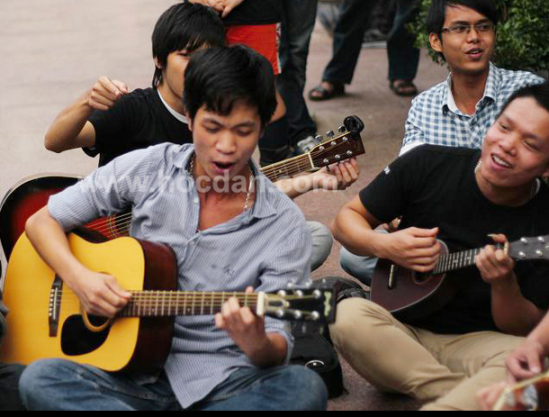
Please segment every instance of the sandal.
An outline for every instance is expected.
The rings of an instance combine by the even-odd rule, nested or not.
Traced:
[[[333,98],[345,95],[345,89],[344,85],[340,84],[332,84],[332,90],[327,90],[320,84],[309,92],[309,99],[312,101],[324,101],[329,100]]]
[[[392,80],[389,87],[396,95],[406,97],[410,97],[418,95],[418,89],[412,81],[406,80]]]

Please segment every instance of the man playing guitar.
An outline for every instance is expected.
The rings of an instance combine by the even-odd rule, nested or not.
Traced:
[[[526,236],[549,235],[549,220],[546,215],[549,204],[549,188],[538,179],[549,174],[549,84],[522,89],[514,94],[487,135],[482,151],[426,145],[416,149],[397,160],[356,198],[341,210],[333,226],[334,235],[343,245],[358,255],[388,259],[399,266],[419,272],[432,272],[440,254],[440,239],[446,242],[452,252],[482,247],[495,240],[499,245]],[[476,266],[450,274],[458,288],[457,295],[439,310],[419,319],[399,321],[383,308],[364,299],[351,299],[339,304],[337,323],[330,329],[336,346],[359,374],[383,391],[404,393],[427,403],[426,410],[473,410],[477,408],[476,395],[478,390],[505,378],[505,360],[509,353],[524,343],[524,338],[539,322],[549,306],[548,271],[544,264],[520,262],[516,264],[503,250],[488,245],[476,258]],[[402,216],[399,231],[388,236],[373,232],[380,224]]]
[[[251,158],[260,136],[276,107],[273,71],[266,60],[245,46],[206,49],[193,55],[186,73],[184,101],[189,114],[194,145],[163,144],[123,156],[95,172],[82,182],[51,198],[48,206],[28,220],[27,234],[39,253],[65,283],[78,295],[82,305],[89,314],[112,318],[129,302],[130,294],[118,285],[116,278],[87,270],[71,253],[65,233],[97,216],[133,208],[131,236],[170,245],[177,257],[179,270],[179,288],[192,291],[242,291],[251,287],[259,291],[278,291],[291,283],[302,286],[309,277],[311,249],[310,235],[300,210],[260,173]],[[326,408],[326,390],[321,378],[302,367],[285,367],[292,349],[292,338],[284,323],[276,320],[259,318],[232,298],[217,316],[179,317],[176,322],[172,349],[162,374],[133,376],[105,373],[95,368],[61,360],[38,361],[27,368],[21,379],[21,397],[28,409],[182,410],[274,409],[321,410]]]

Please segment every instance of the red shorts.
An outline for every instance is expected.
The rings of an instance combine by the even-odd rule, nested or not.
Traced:
[[[280,36],[280,24],[272,24],[270,25],[258,25],[232,26],[228,28],[226,37],[228,45],[239,44],[243,44],[251,48],[259,53],[267,59],[271,64],[274,70],[275,76],[281,74],[281,67],[279,54]]]

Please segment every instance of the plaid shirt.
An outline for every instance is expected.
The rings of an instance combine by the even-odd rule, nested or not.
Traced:
[[[452,82],[451,74],[446,81],[425,92],[413,100],[406,125],[406,130],[401,155],[419,145],[426,144],[456,147],[474,148],[481,149],[488,129],[493,125],[507,101],[514,92],[524,87],[544,83],[544,79],[528,72],[503,70],[490,63],[490,71],[486,86],[484,97],[478,102],[475,115],[471,116],[462,113],[456,106],[451,88]]]

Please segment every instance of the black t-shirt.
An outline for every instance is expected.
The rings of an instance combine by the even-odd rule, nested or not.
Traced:
[[[262,25],[278,23],[281,21],[283,10],[282,0],[243,0],[245,1],[231,12],[224,21],[226,26],[251,25]]]
[[[505,234],[511,242],[527,237],[549,235],[549,188],[543,184],[538,194],[524,206],[516,208],[497,206],[484,197],[477,184],[474,172],[480,158],[480,151],[474,150],[424,145],[398,159],[376,178],[372,184],[360,193],[362,203],[372,215],[382,222],[388,222],[402,216],[401,229],[415,227],[427,229],[440,228],[439,239],[447,244],[451,253],[461,251],[480,248],[493,243],[488,234]],[[459,291],[456,297],[440,311],[428,317],[407,324],[442,334],[462,334],[480,331],[497,331],[491,312],[491,286],[483,281],[477,267],[472,267],[450,273],[459,284]],[[549,262],[518,262],[515,270],[524,296],[542,310],[547,310],[549,306]]]
[[[96,136],[96,146],[92,149],[83,149],[87,154],[93,157],[100,153],[99,166],[103,166],[117,157],[132,151],[167,142],[178,144],[192,143],[192,135],[186,123],[177,119],[165,106],[156,90],[150,88],[144,90],[138,89],[120,99],[110,111],[95,111],[88,120],[94,125]]]

